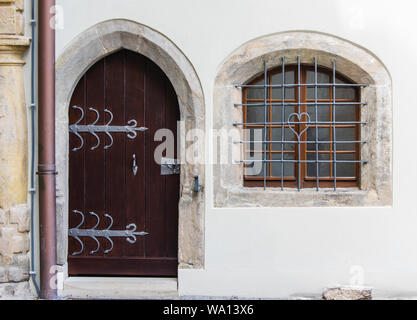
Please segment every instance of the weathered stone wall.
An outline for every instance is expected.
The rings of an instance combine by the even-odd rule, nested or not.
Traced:
[[[23,0],[0,0],[0,298],[19,297],[30,295],[28,280],[29,276],[30,260],[29,254],[30,246],[29,234],[30,230],[30,218],[27,202],[28,183],[27,170],[27,124],[25,96],[22,67],[25,63],[22,56],[29,46],[30,40],[24,36]]]
[[[0,0],[0,34],[5,35],[24,35],[24,29],[23,6],[23,0]]]

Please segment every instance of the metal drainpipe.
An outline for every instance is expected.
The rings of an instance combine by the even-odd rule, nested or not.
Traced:
[[[56,176],[55,153],[55,30],[49,25],[53,18],[52,8],[55,4],[55,0],[38,0],[38,31],[39,35],[38,62],[39,105],[38,118],[39,161],[38,165],[39,185],[39,211],[40,233],[40,262],[41,298],[46,299],[55,299],[57,296],[57,289],[52,285],[55,276],[54,272],[56,263]]]
[[[30,105],[31,111],[31,154],[30,177],[30,196],[31,224],[31,269],[29,273],[36,290],[38,298],[40,294],[40,290],[36,279],[35,264],[35,257],[34,250],[35,252],[34,231],[34,200],[36,191],[35,186],[35,110],[36,106],[35,99],[35,67],[36,33],[35,4],[35,0],[32,0],[31,3],[31,34],[32,38],[31,47],[31,101]]]

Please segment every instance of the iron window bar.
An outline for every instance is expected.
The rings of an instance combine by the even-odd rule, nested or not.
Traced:
[[[316,102],[299,102],[301,103],[295,102],[297,103],[291,102],[285,102],[285,100],[284,99],[285,105],[285,107],[292,106],[304,105],[309,106],[327,106],[331,105],[340,106],[356,106],[361,105],[365,106],[368,104],[365,102]],[[262,107],[266,104],[262,103],[247,103],[245,104],[236,104],[233,106],[238,107]],[[267,105],[276,106],[282,106],[282,102],[276,102],[278,103],[271,102],[273,103],[267,103]]]
[[[318,66],[317,57],[315,57],[314,62],[314,79],[315,77],[314,84],[315,84],[314,89],[315,109],[315,118],[317,121],[318,117]],[[319,171],[319,143],[318,145],[319,129],[317,125],[316,124],[315,131],[315,138],[316,146],[315,151],[316,161],[316,190],[319,191],[319,184],[320,180]]]
[[[358,145],[368,143],[363,140],[337,141],[336,130],[337,126],[346,125],[366,125],[368,122],[360,121],[336,121],[336,108],[351,106],[355,107],[360,106],[366,106],[367,102],[361,102],[341,101],[336,98],[336,88],[363,88],[368,87],[368,84],[337,83],[336,70],[336,63],[332,62],[332,83],[318,83],[318,61],[316,57],[314,60],[314,83],[301,83],[301,59],[299,55],[297,58],[297,83],[289,84],[285,84],[285,57],[282,57],[282,84],[269,84],[268,71],[268,66],[266,60],[264,63],[264,83],[259,85],[243,84],[236,84],[235,87],[243,89],[248,88],[264,88],[264,102],[246,103],[233,104],[236,107],[264,107],[264,122],[234,122],[233,126],[263,126],[264,132],[263,141],[233,141],[233,143],[249,144],[256,143],[263,143],[263,160],[242,160],[237,163],[252,164],[256,162],[262,162],[263,168],[263,180],[264,190],[267,186],[267,164],[274,163],[281,163],[281,189],[284,190],[284,163],[294,163],[298,164],[298,171],[297,188],[301,192],[301,163],[316,163],[316,190],[319,191],[320,187],[320,178],[319,167],[320,163],[327,163],[332,164],[333,177],[334,183],[334,189],[336,192],[338,179],[337,172],[337,164],[344,163],[348,163],[367,164],[368,160],[337,160],[338,153],[337,146],[343,144],[354,144]],[[285,107],[293,106],[297,107],[297,111],[289,115],[288,121],[274,122],[268,122],[268,107],[282,107],[282,119],[285,119]],[[301,160],[301,144],[315,144],[315,160]],[[298,159],[292,160],[288,160],[284,159],[284,144],[297,144],[298,148]],[[281,144],[281,159],[267,159],[267,144]],[[267,138],[267,134],[268,126],[281,125],[281,141],[273,141]],[[317,121],[318,117],[318,108],[322,106],[331,107],[332,111],[332,117],[331,121]],[[319,159],[319,144],[328,144],[333,147],[328,153],[333,155],[333,159],[329,160],[323,160]],[[320,125],[328,125],[332,130],[332,138],[327,141],[320,141],[318,131]],[[301,101],[301,88],[314,88],[314,102],[305,102]],[[318,99],[318,88],[331,88],[332,96],[331,101],[323,102]],[[269,96],[269,88],[281,88],[282,92],[282,98],[280,102],[272,102]],[[286,102],[286,88],[298,88],[298,93],[297,102]],[[309,129],[313,129],[315,127],[315,141],[302,141],[301,138]],[[313,106],[316,121],[312,121],[309,112],[301,112],[301,106]],[[286,141],[285,134],[285,128],[290,128],[293,132],[297,139],[293,141]],[[292,129],[294,125],[305,125],[305,128],[301,131]],[[290,120],[297,117],[298,121],[292,121]],[[308,121],[301,121],[306,117]],[[338,177],[341,179],[347,177]]]
[[[332,125],[333,135],[332,140],[335,141],[337,140],[336,131],[336,105],[335,107],[336,99],[336,85],[335,87],[336,81],[336,64],[333,60],[333,88],[332,86],[333,94],[333,111],[332,109],[333,115],[332,114],[333,122],[333,127]],[[333,168],[334,174],[333,172],[334,180],[334,189],[336,192],[337,188],[337,161],[336,163],[337,157],[337,146],[338,145],[333,142]]]
[[[298,111],[298,119],[300,122],[302,117],[301,110],[301,80],[301,59],[299,55],[297,58],[297,63],[298,69],[297,67],[298,79],[298,99],[297,97],[298,103],[298,107],[297,105]],[[298,170],[298,177],[297,182],[298,190],[302,189],[301,188],[301,164],[300,160],[301,148],[301,144],[297,143],[298,149],[298,157],[297,161],[298,165],[297,164]],[[300,142],[301,140],[300,138],[303,133],[303,132],[308,130],[307,128],[306,130],[302,130],[304,131],[300,133],[299,134],[295,133],[297,136],[297,141]],[[290,122],[291,116],[290,116],[288,120],[288,122]],[[283,175],[283,173],[280,174]],[[309,120],[310,122],[310,117]]]
[[[281,160],[283,159],[269,160],[260,160],[257,159],[253,160],[240,160],[236,162],[240,163],[244,163],[265,162],[271,163],[275,162],[294,163],[316,163],[317,161],[320,163],[362,163],[366,164],[369,162],[366,160],[293,160],[287,159]],[[338,177],[342,179],[347,178],[345,177]]]
[[[335,85],[332,83],[320,83],[314,84],[316,83],[312,84],[284,84],[266,85],[267,88],[289,88],[308,87],[315,88],[316,86],[319,87],[331,87],[335,86],[336,87],[367,87],[370,85],[366,84],[354,84],[336,83]],[[238,88],[263,88],[266,86],[262,85],[246,85],[236,84],[235,87]]]
[[[312,141],[300,141],[300,144],[334,144],[332,143],[341,144],[364,144],[368,142],[369,141],[363,140],[365,141],[316,141],[318,142]],[[234,143],[248,144],[252,143],[254,144],[261,143],[288,144],[292,144],[299,143],[295,140],[293,141],[234,141]]]
[[[282,111],[281,116],[283,120],[285,117],[285,98],[286,92],[284,84],[285,84],[285,57],[282,57],[282,82],[283,84],[281,89],[283,90],[281,91],[282,97]],[[284,162],[281,162],[281,189],[283,192],[284,188]],[[285,140],[285,129],[284,125],[282,125],[281,130],[281,134],[282,140]],[[281,159],[284,159],[284,145],[282,142],[281,147]]]
[[[260,126],[267,125],[280,125],[287,126],[299,124],[308,124],[312,126],[317,125],[334,125],[332,124],[339,125],[351,125],[358,124],[365,125],[369,123],[367,122],[355,121],[313,121],[315,122],[307,121],[288,121],[286,122],[265,122],[267,123],[261,122],[245,122],[241,123],[235,122],[233,124],[234,126],[249,125],[256,125]]]
[[[264,107],[265,120],[264,129],[264,140],[267,140],[267,130],[268,112],[268,108],[267,104],[268,100],[268,93],[269,91],[267,86],[268,84],[268,74],[267,63],[265,60],[264,65],[264,88],[265,92],[264,99],[265,106]],[[264,158],[265,162],[263,162],[264,183],[264,190],[266,190],[267,184],[266,167],[267,161],[266,163],[267,157],[267,148],[266,144],[263,144],[264,154]]]

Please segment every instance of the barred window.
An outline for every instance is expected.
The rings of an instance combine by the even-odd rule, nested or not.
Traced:
[[[308,188],[352,188],[359,187],[361,164],[367,162],[360,157],[362,144],[367,142],[361,139],[361,127],[367,124],[360,120],[361,109],[366,103],[361,102],[360,88],[367,85],[357,84],[336,72],[335,62],[332,69],[318,66],[317,58],[312,65],[300,64],[300,57],[297,64],[286,66],[284,57],[281,66],[269,71],[266,62],[264,74],[245,85],[239,85],[243,90],[243,122],[234,124],[243,128],[246,138],[242,141],[244,153],[244,186],[255,187]]]

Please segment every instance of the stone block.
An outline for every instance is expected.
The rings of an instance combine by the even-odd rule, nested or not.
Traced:
[[[20,282],[28,280],[29,276],[28,274],[28,270],[25,270],[18,267],[10,267],[8,270],[8,274],[9,282]]]
[[[16,32],[16,11],[15,7],[7,6],[5,7],[0,7],[0,34],[15,34]]]
[[[27,115],[23,77],[22,66],[25,62],[23,54],[28,47],[30,43],[29,39],[21,36],[0,36],[0,77],[2,80],[0,84],[0,130],[1,134],[0,145],[0,168],[2,168],[0,176],[0,207],[7,209],[23,203],[27,202],[28,185],[27,154],[28,150],[27,145]]]
[[[19,35],[24,35],[25,27],[25,19],[23,14],[18,12],[16,14],[16,34]]]
[[[30,257],[28,253],[23,253],[25,254],[18,254],[14,255],[11,262],[10,263],[10,267],[17,267],[22,269],[26,271],[28,271],[30,266]]]
[[[29,299],[34,297],[34,294],[31,289],[30,285],[28,281],[25,282],[0,284],[0,300],[3,299]]]
[[[24,0],[16,0],[14,1],[16,9],[16,10],[21,11],[23,11],[24,7]]]
[[[3,283],[8,282],[8,275],[7,268],[2,266],[0,266],[0,283]]]
[[[2,209],[0,209],[0,225],[3,224],[7,224],[8,222],[7,215],[6,211],[5,211]]]
[[[29,241],[28,234],[14,234],[11,246],[11,249],[13,253],[25,253],[29,251],[29,245],[30,245]]]
[[[9,210],[10,214],[10,223],[12,224],[16,224],[17,226],[17,230],[20,232],[29,232],[30,230],[30,217],[28,208],[26,204],[22,204],[24,205],[19,205],[14,207]]]
[[[0,227],[0,256],[4,257],[2,259],[4,263],[10,263],[13,255],[13,246],[14,236],[17,232],[16,227],[6,226],[2,226],[4,227]]]
[[[354,287],[339,287],[337,288],[332,288],[326,289],[323,295],[323,300],[372,300],[372,288]]]

